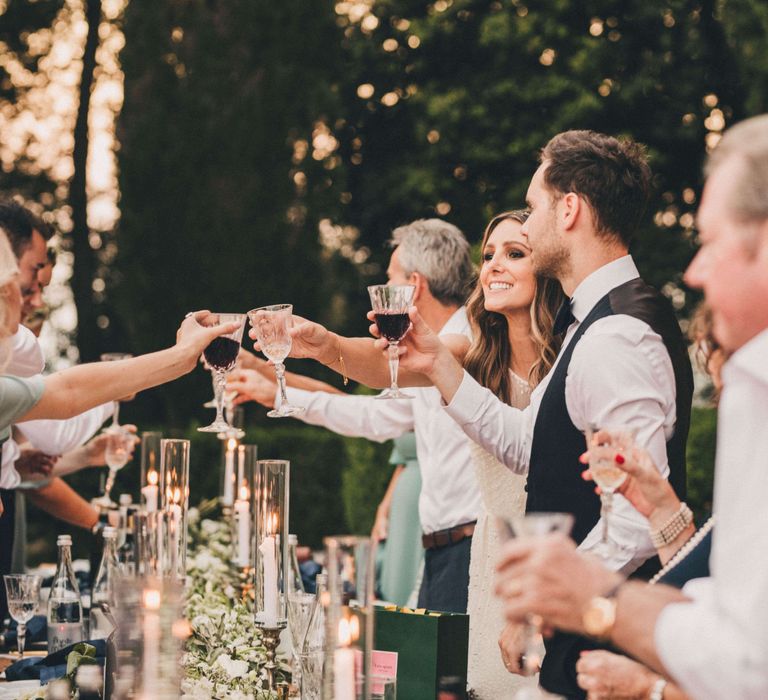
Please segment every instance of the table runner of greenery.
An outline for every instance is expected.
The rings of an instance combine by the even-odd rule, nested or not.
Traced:
[[[183,699],[226,698],[230,700],[265,700],[278,697],[266,689],[266,675],[263,669],[266,659],[260,631],[253,623],[253,609],[242,600],[238,572],[231,562],[231,533],[229,525],[220,517],[214,517],[217,512],[216,501],[208,501],[189,511],[189,551],[187,563],[188,581],[185,614],[191,625],[191,632],[183,659],[184,678],[182,682]]]

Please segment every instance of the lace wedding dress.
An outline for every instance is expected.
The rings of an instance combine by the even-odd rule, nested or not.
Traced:
[[[509,673],[502,662],[498,641],[505,624],[501,601],[494,594],[494,570],[498,557],[500,542],[495,523],[495,516],[508,517],[524,513],[526,500],[525,477],[513,473],[479,445],[471,443],[471,452],[484,508],[478,519],[471,546],[468,610],[470,618],[468,669],[468,688],[478,700],[511,700],[518,689],[525,685],[536,685],[537,680]],[[530,401],[530,388],[527,381],[512,373],[512,406],[523,409]]]

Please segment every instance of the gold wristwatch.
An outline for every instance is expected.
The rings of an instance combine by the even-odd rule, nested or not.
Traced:
[[[582,613],[582,620],[586,633],[590,636],[599,640],[608,640],[610,636],[615,622],[617,603],[616,597],[623,581],[603,596],[596,596],[591,599]]]

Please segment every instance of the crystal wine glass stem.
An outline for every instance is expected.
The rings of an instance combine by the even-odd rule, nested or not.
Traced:
[[[216,414],[215,423],[219,423],[224,422],[223,410],[224,404],[224,395],[226,383],[226,373],[214,369],[214,397],[216,405]]]
[[[276,376],[280,393],[281,402],[281,406],[288,406],[288,400],[286,394],[285,378],[284,376],[285,368],[282,362],[274,362]]]
[[[17,623],[17,645],[20,658],[24,657],[25,644],[26,628],[26,623]]]
[[[119,418],[120,402],[116,400],[113,403],[113,411],[112,422],[111,427],[115,427],[119,426]]]
[[[114,486],[117,470],[110,468],[108,476],[106,482],[105,486],[104,493],[105,498],[109,499],[111,491]]]
[[[608,491],[602,491],[601,496],[601,517],[603,522],[602,527],[602,531],[601,542],[608,547],[609,544],[609,519],[611,515],[612,509],[613,493]]]
[[[391,383],[390,384],[390,389],[394,391],[398,390],[397,381],[399,365],[398,343],[390,343],[388,347],[388,362],[389,366]]]

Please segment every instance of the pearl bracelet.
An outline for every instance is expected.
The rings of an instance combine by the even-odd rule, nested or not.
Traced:
[[[693,522],[693,514],[691,510],[685,502],[681,502],[680,507],[676,513],[659,529],[649,531],[653,545],[658,549],[675,541],[679,535]]]
[[[649,696],[648,700],[663,700],[664,691],[668,683],[666,679],[662,678],[658,678],[654,683]]]

